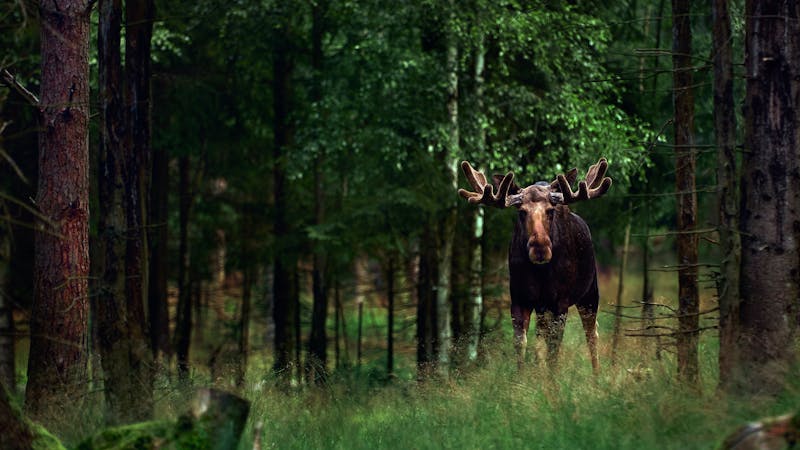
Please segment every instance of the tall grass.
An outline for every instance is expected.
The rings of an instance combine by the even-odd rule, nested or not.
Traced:
[[[369,370],[355,370],[335,375],[327,386],[288,393],[272,388],[267,384],[251,385],[248,395],[253,401],[251,423],[262,422],[262,448],[301,449],[454,448],[631,449],[705,449],[717,447],[726,435],[747,420],[792,410],[800,399],[800,381],[789,385],[781,397],[754,399],[724,397],[716,391],[716,348],[712,338],[703,339],[701,350],[702,384],[696,389],[675,382],[673,360],[656,361],[635,344],[625,347],[619,365],[611,368],[609,357],[604,360],[602,373],[597,377],[592,375],[578,320],[570,320],[558,370],[552,374],[547,368],[527,367],[518,373],[509,338],[498,334],[487,339],[488,352],[481,362],[445,381],[429,380],[424,382],[396,379],[381,384]],[[242,447],[253,438],[251,430]]]

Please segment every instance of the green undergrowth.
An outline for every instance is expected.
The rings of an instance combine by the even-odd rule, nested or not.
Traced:
[[[726,435],[743,423],[757,418],[795,410],[800,402],[800,383],[796,379],[776,398],[730,398],[716,392],[716,349],[712,338],[704,339],[701,346],[701,381],[699,389],[686,387],[675,381],[673,360],[666,355],[660,362],[650,358],[646,347],[627,346],[615,367],[611,366],[607,354],[599,377],[592,376],[584,346],[575,336],[575,326],[571,323],[558,372],[528,366],[519,373],[503,339],[488,343],[494,347],[483,360],[472,367],[452,374],[450,381],[432,380],[421,382],[402,378],[378,379],[374,370],[355,370],[333,376],[326,386],[287,393],[264,384],[247,394],[253,401],[251,424],[244,442],[252,442],[256,422],[262,423],[262,448],[329,448],[333,449],[432,448],[653,449],[706,449],[718,447]]]

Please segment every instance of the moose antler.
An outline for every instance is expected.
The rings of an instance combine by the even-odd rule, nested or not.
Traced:
[[[506,208],[506,198],[513,181],[514,175],[511,171],[507,173],[498,184],[498,191],[495,195],[492,184],[487,182],[486,176],[481,172],[474,169],[467,161],[462,161],[461,167],[466,177],[474,192],[471,192],[464,189],[459,189],[458,193],[470,203],[475,204],[482,204],[502,208]]]
[[[556,183],[563,196],[563,204],[569,204],[584,200],[597,198],[605,194],[612,184],[612,179],[605,176],[609,164],[605,158],[601,158],[598,163],[591,166],[587,172],[585,179],[579,182],[577,194],[572,190],[570,185],[574,182],[577,173],[576,169],[571,170],[566,176],[562,174],[558,175],[556,180],[551,185],[552,188]]]

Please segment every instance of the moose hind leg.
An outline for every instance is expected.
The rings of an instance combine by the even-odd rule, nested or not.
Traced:
[[[527,343],[527,334],[530,322],[531,309],[518,305],[512,305],[511,309],[513,329],[514,329],[514,345],[517,358],[518,369],[521,369],[524,363],[525,359]]]
[[[589,350],[589,354],[594,374],[599,374],[599,362],[597,348],[597,340],[599,336],[597,329],[597,312],[596,308],[586,307],[578,307],[578,311],[581,318]]]
[[[545,314],[548,315],[552,318],[549,331],[546,336],[547,344],[547,358],[548,364],[552,369],[557,367],[560,346],[563,339],[564,332],[567,316],[566,314],[554,314],[549,312]]]

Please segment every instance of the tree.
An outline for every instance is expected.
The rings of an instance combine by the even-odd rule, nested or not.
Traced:
[[[755,1],[747,0],[746,7],[745,66],[746,70],[746,90],[744,111],[745,131],[745,150],[742,162],[743,171],[741,183],[741,255],[740,288],[741,299],[737,337],[738,351],[735,355],[735,385],[749,392],[774,392],[780,389],[790,367],[796,361],[793,344],[796,333],[800,279],[797,224],[800,220],[800,182],[798,165],[800,85],[800,25],[797,7],[794,3],[774,0]]]
[[[715,139],[717,147],[718,223],[722,254],[718,291],[720,310],[720,348],[719,352],[720,384],[724,386],[729,382],[734,368],[735,354],[737,347],[736,339],[739,311],[739,271],[741,252],[736,185],[736,119],[733,87],[732,36],[728,0],[715,0],[712,4],[713,27],[714,83],[714,119]]]
[[[678,362],[678,376],[683,381],[694,384],[698,382],[699,368],[697,348],[698,343],[699,301],[697,282],[697,235],[694,231],[697,219],[697,203],[695,181],[694,118],[694,100],[692,88],[692,58],[690,18],[690,2],[686,0],[672,0],[673,29],[673,100],[675,116],[674,122],[676,167],[676,188],[678,201],[677,222],[677,229],[679,301],[678,314],[679,329],[677,336]]]
[[[86,389],[87,352],[89,303],[88,298],[89,252],[88,238],[89,220],[89,161],[88,132],[89,110],[89,70],[88,59],[90,2],[86,0],[69,0],[60,2],[44,1],[40,3],[41,34],[41,72],[39,154],[39,178],[36,205],[42,217],[35,241],[34,294],[30,328],[31,340],[26,397],[26,408],[35,419],[48,414],[64,415],[75,406],[62,400],[65,394],[78,394]]]
[[[327,258],[323,248],[323,243],[317,242],[313,249],[312,287],[313,297],[311,328],[308,346],[309,356],[306,362],[306,371],[308,380],[317,383],[324,380],[327,374],[327,342],[326,323],[328,308]],[[312,10],[311,41],[311,65],[314,72],[314,78],[311,95],[312,108],[317,109],[317,115],[323,114],[318,110],[322,107],[323,94],[322,86],[324,63],[323,39],[325,32],[325,17],[328,5],[324,0],[313,3]],[[314,226],[322,226],[325,219],[325,185],[324,169],[326,147],[319,145],[314,162]]]
[[[286,166],[287,152],[290,136],[289,111],[290,105],[289,93],[292,64],[288,39],[289,30],[287,5],[283,5],[279,13],[281,22],[274,30],[272,71],[273,119],[273,171],[274,219],[273,232],[275,236],[275,242],[282,246],[289,234],[287,173]],[[292,294],[295,277],[294,273],[296,264],[292,255],[284,251],[277,251],[275,255],[273,281],[273,319],[275,327],[273,371],[288,378],[291,358],[290,313],[294,308]]]

